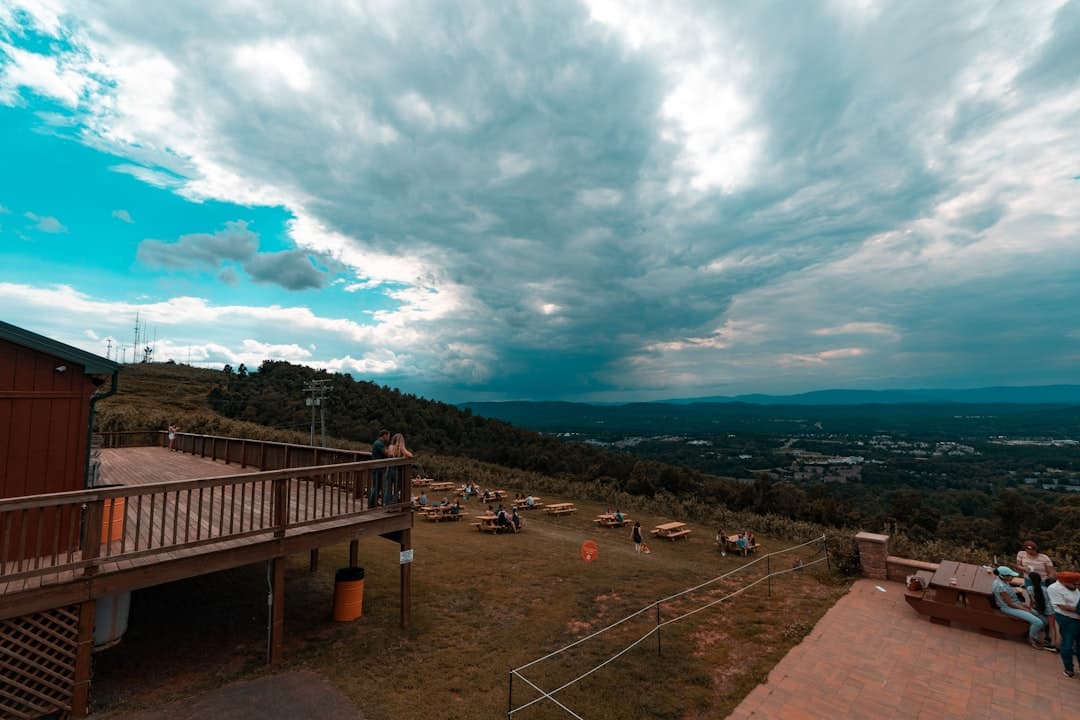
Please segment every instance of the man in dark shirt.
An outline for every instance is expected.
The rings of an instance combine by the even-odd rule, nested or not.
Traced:
[[[372,471],[372,480],[369,495],[369,507],[374,507],[380,500],[384,505],[387,491],[385,486],[386,471],[382,467]],[[376,441],[371,444],[371,460],[379,460],[388,458],[387,449],[390,433],[384,429],[379,431]]]

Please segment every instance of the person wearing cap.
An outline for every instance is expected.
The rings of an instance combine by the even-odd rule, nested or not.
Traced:
[[[1059,628],[1061,640],[1059,651],[1064,667],[1064,674],[1068,677],[1075,677],[1073,655],[1080,655],[1080,603],[1080,572],[1062,572],[1057,574],[1057,582],[1047,587],[1047,595],[1053,608],[1055,619]]]
[[[1022,570],[1025,574],[1025,586],[1031,587],[1030,579],[1026,577],[1030,573],[1038,573],[1045,581],[1054,580],[1056,573],[1053,563],[1047,555],[1039,552],[1037,544],[1032,540],[1026,540],[1023,544],[1022,550],[1017,553],[1016,560],[1016,566]]]
[[[992,586],[992,595],[1000,611],[1007,615],[1029,622],[1029,643],[1033,648],[1042,649],[1037,639],[1046,624],[1044,620],[1031,610],[1030,606],[1019,601],[1014,591],[1006,579],[1010,577],[1020,577],[1019,573],[1006,566],[999,566],[995,572],[996,576]]]

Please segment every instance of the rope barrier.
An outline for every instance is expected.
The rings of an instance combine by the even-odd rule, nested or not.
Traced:
[[[763,555],[728,572],[682,591],[653,602],[639,610],[611,624],[528,663],[510,670],[511,679],[516,676],[538,692],[540,696],[520,706],[508,708],[508,719],[516,713],[544,700],[550,700],[578,720],[583,720],[579,715],[556,699],[555,695],[606,666],[656,634],[664,627],[683,620],[697,613],[738,596],[750,589],[774,577],[798,571],[828,561],[827,547],[824,557],[788,569],[771,572],[724,596],[680,615],[658,623],[647,632],[616,653],[590,669],[550,691],[545,691],[524,675],[522,671],[580,645],[654,609],[663,604],[697,591],[745,570],[774,556],[788,553],[827,540],[823,535],[804,543]]]

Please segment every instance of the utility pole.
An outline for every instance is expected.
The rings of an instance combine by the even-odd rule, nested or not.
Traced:
[[[305,394],[311,394],[305,400],[305,404],[311,408],[311,424],[309,445],[314,446],[315,426],[315,411],[318,406],[321,420],[322,447],[326,447],[325,402],[330,391],[331,379],[314,379],[305,383],[303,390]]]
[[[107,347],[107,359],[112,359],[111,352],[112,341],[111,337],[106,339]]]

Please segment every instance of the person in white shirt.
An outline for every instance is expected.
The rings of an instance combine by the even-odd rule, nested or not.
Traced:
[[[1080,637],[1080,572],[1059,572],[1057,576],[1057,582],[1047,587],[1047,595],[1053,608],[1061,638],[1059,651],[1064,667],[1064,674],[1070,678],[1075,676],[1073,656],[1080,655],[1078,644]]]

